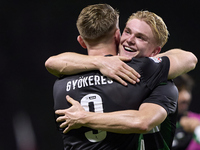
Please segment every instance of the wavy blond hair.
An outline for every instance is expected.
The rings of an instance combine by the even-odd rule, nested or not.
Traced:
[[[168,32],[167,27],[162,18],[154,13],[150,12],[146,10],[147,11],[138,11],[135,13],[134,13],[129,17],[127,22],[133,19],[138,19],[146,22],[151,28],[157,43],[159,46],[163,47],[166,43],[168,39],[169,35],[169,30]]]

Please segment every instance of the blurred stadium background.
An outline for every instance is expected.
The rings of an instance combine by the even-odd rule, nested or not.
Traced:
[[[199,48],[200,22],[200,17],[199,0],[194,0],[190,1],[186,0],[177,2],[173,0],[163,1],[157,0],[153,1],[143,0],[125,0],[121,1],[109,0],[89,0],[85,1],[81,0],[73,0],[23,1],[10,1],[2,0],[0,3],[0,15],[1,19],[0,28],[0,48],[1,52],[0,56],[1,72],[1,92],[0,117],[1,121],[0,126],[1,131],[0,142],[0,150],[62,150],[62,143],[60,135],[56,132],[53,107],[52,87],[56,78],[47,72],[44,66],[44,62],[49,57],[67,51],[73,51],[86,54],[86,51],[81,48],[76,40],[78,33],[75,25],[78,15],[82,8],[90,4],[101,3],[107,3],[120,11],[120,27],[122,31],[128,18],[133,12],[140,10],[148,10],[154,12],[163,18],[168,27],[170,34],[168,42],[161,51],[165,51],[172,48],[180,48],[191,51],[199,58],[200,54]],[[193,92],[193,99],[190,110],[200,113],[199,105],[200,105],[199,97],[200,75],[199,65],[198,63],[196,69],[188,73],[193,77],[196,82],[196,86]]]

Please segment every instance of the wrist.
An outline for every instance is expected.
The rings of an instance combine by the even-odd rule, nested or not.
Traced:
[[[93,60],[91,61],[93,65],[94,68],[92,69],[96,70],[100,70],[101,66],[102,58],[101,56],[92,56]]]
[[[79,124],[81,124],[83,126],[87,126],[88,121],[87,120],[89,113],[90,112],[85,111],[83,112],[82,113],[82,114],[80,118],[79,119]]]

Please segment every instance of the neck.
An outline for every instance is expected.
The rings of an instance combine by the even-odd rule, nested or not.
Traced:
[[[111,54],[112,55],[117,55],[117,46],[114,44],[99,44],[94,46],[90,46],[86,47],[88,48],[88,55],[93,56],[103,56]]]

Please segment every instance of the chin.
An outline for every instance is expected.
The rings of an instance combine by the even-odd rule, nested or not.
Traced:
[[[138,53],[132,53],[134,54],[130,54],[129,57],[131,58],[135,57],[133,58],[138,58]]]
[[[131,59],[136,56],[134,55],[126,54],[122,55],[125,56],[130,59]]]

